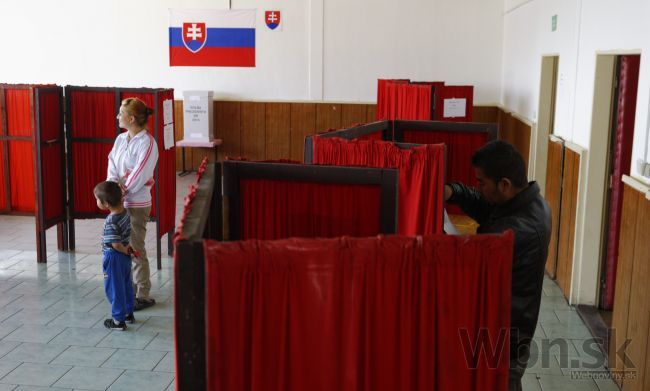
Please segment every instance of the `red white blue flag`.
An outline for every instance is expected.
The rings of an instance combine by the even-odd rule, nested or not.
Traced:
[[[255,67],[255,10],[170,10],[169,46],[170,60],[170,66],[214,66]]]

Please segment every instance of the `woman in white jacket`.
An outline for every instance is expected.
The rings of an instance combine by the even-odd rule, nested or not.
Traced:
[[[158,157],[158,148],[155,140],[148,132],[146,128],[148,118],[154,111],[138,98],[128,98],[123,100],[117,117],[120,128],[128,130],[117,137],[108,158],[108,167],[107,180],[118,182],[122,189],[124,197],[124,206],[128,211],[131,221],[131,236],[130,243],[132,248],[139,253],[133,260],[133,277],[136,297],[134,310],[139,310],[155,305],[155,300],[149,296],[151,285],[149,264],[145,247],[146,225],[149,219],[152,204],[151,193],[151,188],[154,182],[153,176]]]

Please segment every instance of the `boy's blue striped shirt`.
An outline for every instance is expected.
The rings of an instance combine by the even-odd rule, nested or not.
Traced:
[[[125,210],[119,214],[109,214],[106,218],[104,223],[102,239],[102,250],[112,249],[112,243],[121,243],[125,246],[129,244],[131,227],[129,213]]]

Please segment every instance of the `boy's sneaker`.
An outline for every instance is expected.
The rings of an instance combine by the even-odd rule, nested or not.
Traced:
[[[115,322],[114,319],[110,318],[105,320],[104,325],[107,329],[112,330],[124,331],[126,328],[126,323],[124,322]]]
[[[132,314],[130,314],[125,317],[125,322],[129,324],[133,324],[135,321],[134,315]]]

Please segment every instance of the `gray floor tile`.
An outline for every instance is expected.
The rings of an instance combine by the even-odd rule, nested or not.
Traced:
[[[14,390],[17,386],[15,385],[0,383],[0,391],[10,391]]]
[[[172,373],[175,372],[175,360],[174,353],[172,352],[167,352],[165,356],[158,364],[154,369],[154,371],[168,372]]]
[[[24,386],[19,386],[13,391],[72,391],[74,390],[68,388],[48,387],[44,387]]]
[[[0,358],[1,358],[21,344],[21,342],[13,341],[0,341]]]
[[[119,369],[82,367],[74,367],[69,371],[54,384],[54,386],[89,390],[106,390],[121,375],[123,371]]]
[[[165,352],[157,351],[151,351],[128,349],[118,349],[105,363],[101,365],[103,367],[136,370],[152,370],[158,365],[165,355]]]
[[[52,320],[59,316],[63,312],[60,310],[38,310],[30,308],[25,308],[27,309],[22,309],[4,320],[3,323],[23,324],[44,325],[48,323]]]
[[[66,349],[65,347],[45,344],[33,343],[22,343],[1,359],[5,360],[17,362],[42,363],[49,363]]]
[[[140,330],[145,331],[158,333],[160,332],[173,333],[173,320],[169,317],[159,317],[153,316],[147,320],[143,324]],[[140,312],[137,313],[139,316]]]
[[[592,337],[590,333],[586,327],[582,324],[570,324],[558,323],[556,324],[551,323],[547,324],[541,324],[541,326],[545,332],[548,338],[555,339],[555,338],[574,339],[588,339]]]
[[[87,312],[67,311],[62,313],[57,317],[50,322],[49,325],[56,326],[68,327],[89,328],[96,324],[99,320],[105,318],[101,315],[97,314],[92,314]]]
[[[61,297],[55,297],[35,295],[23,295],[23,296],[13,301],[5,306],[8,308],[33,309],[40,310],[44,310],[57,302],[61,300]]]
[[[146,346],[145,350],[170,351],[174,351],[174,341],[172,333],[158,333],[154,339]]]
[[[105,362],[115,353],[116,349],[75,346],[70,346],[50,363],[59,365],[80,366],[100,367]]]
[[[108,390],[111,391],[118,391],[147,390],[153,391],[160,390],[165,390],[173,380],[173,375],[171,374],[160,372],[138,371],[125,371],[118,379]]]
[[[574,380],[567,376],[559,376],[543,374],[538,377],[543,391],[598,391],[596,383],[592,380]]]
[[[523,377],[522,378],[522,387],[523,391],[542,391],[541,386],[538,379],[536,374],[529,373],[525,373]]]
[[[2,381],[12,384],[35,386],[49,386],[53,384],[67,372],[72,367],[66,366],[61,366],[42,364],[23,363],[2,379]]]
[[[74,346],[95,346],[108,334],[108,330],[81,328],[71,327],[73,328],[67,328],[61,332],[58,336],[49,342],[51,344]]]
[[[97,345],[97,347],[103,347],[131,349],[144,349],[156,336],[156,334],[147,332],[133,331],[129,329],[125,331],[112,331],[102,340]]]
[[[10,361],[0,360],[0,378],[4,377],[6,375],[12,371],[16,368],[22,363],[18,362],[14,362]],[[11,385],[10,381],[5,383],[10,383]]]
[[[13,341],[39,343],[47,343],[59,334],[64,330],[62,327],[33,325],[22,325],[4,338],[4,340]]]

